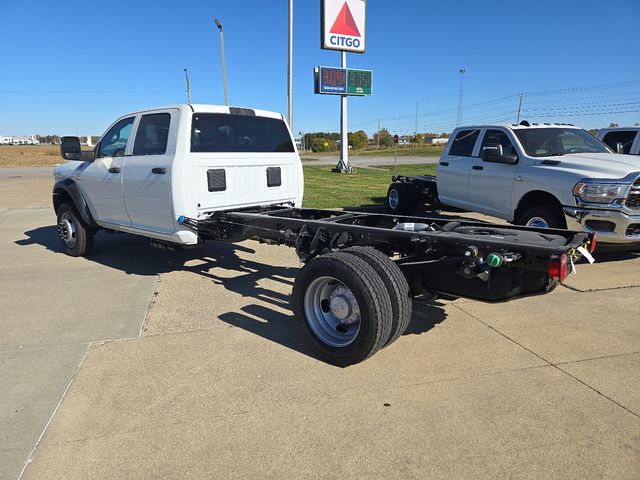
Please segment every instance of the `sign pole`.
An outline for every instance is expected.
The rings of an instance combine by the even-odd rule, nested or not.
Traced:
[[[335,169],[335,171],[342,173],[352,173],[352,168],[349,161],[348,154],[348,141],[347,106],[347,101],[348,95],[341,95],[341,109],[340,132],[340,159]],[[341,51],[341,69],[347,69],[346,55],[346,51]]]

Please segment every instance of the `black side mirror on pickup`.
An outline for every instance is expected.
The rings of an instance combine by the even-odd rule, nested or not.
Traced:
[[[486,146],[482,148],[481,156],[484,161],[493,163],[514,164],[518,163],[518,156],[514,155],[504,154],[503,149],[501,144],[497,144],[499,145]]]
[[[72,161],[94,161],[94,152],[90,151],[82,151],[79,137],[67,136],[62,137],[60,146],[61,150],[61,155],[64,159]]]

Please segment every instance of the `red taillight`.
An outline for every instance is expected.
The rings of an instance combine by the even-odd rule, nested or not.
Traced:
[[[592,253],[596,250],[597,240],[597,235],[596,233],[592,233],[591,235],[589,248],[589,252]]]
[[[562,254],[560,257],[552,259],[549,265],[548,274],[550,277],[559,279],[561,283],[565,280],[568,274],[567,263],[567,258],[566,254]]]

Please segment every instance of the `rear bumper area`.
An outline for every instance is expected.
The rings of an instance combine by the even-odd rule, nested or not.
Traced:
[[[626,244],[640,244],[640,215],[629,215],[623,212],[614,210],[605,210],[589,209],[573,207],[563,207],[568,230],[581,230],[592,233],[597,233],[599,242],[605,243]]]

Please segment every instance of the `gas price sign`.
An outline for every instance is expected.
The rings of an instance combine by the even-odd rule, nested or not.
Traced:
[[[315,84],[315,93],[320,94],[349,95],[356,95],[360,96],[367,95],[371,95],[372,89],[372,71],[366,70],[346,69],[331,67],[321,67],[314,68]]]

